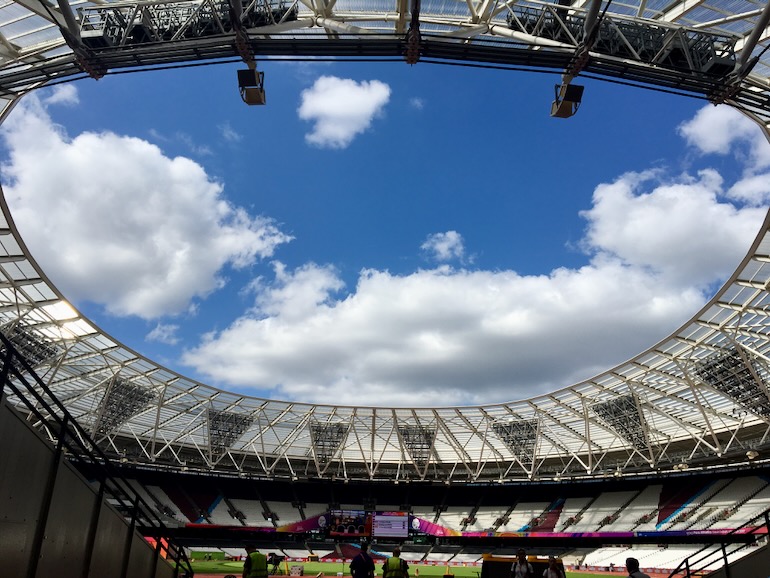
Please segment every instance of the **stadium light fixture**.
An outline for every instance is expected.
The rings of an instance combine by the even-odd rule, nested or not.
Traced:
[[[754,449],[751,449],[746,452],[746,456],[749,460],[753,460],[760,456],[758,451]]]
[[[241,69],[237,71],[239,88],[242,100],[249,105],[266,105],[266,99],[264,85],[264,72],[257,71],[255,67],[254,68]]]
[[[580,85],[575,85],[567,83],[563,83],[560,85],[555,85],[555,99],[552,104],[550,116],[560,118],[568,118],[574,115],[577,111],[582,101],[584,86]]]

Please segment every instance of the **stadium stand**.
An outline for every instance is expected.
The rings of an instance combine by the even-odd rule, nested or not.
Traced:
[[[264,509],[261,503],[256,500],[246,500],[233,498],[231,501],[235,507],[244,514],[246,523],[247,526],[258,527],[273,527],[273,523],[269,521],[263,516]]]

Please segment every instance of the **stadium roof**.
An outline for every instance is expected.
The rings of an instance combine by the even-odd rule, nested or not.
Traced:
[[[276,477],[334,477],[348,479],[421,479],[472,482],[649,472],[761,460],[770,447],[770,343],[769,336],[770,220],[766,220],[748,256],[718,294],[682,329],[626,363],[586,381],[532,399],[473,407],[423,408],[344,407],[259,399],[226,392],[185,378],[145,358],[111,338],[78,313],[51,284],[25,248],[3,200],[0,230],[0,327],[27,357],[47,384],[114,457],[140,463]],[[199,60],[242,59],[250,63],[270,55],[427,59],[563,71],[565,85],[581,74],[689,94],[732,105],[758,122],[768,135],[770,58],[764,52],[770,44],[770,5],[749,1],[675,2],[576,2],[571,5],[516,1],[352,0],[244,4],[231,10],[226,2],[61,2],[56,5],[33,0],[0,3],[0,120],[25,93],[44,85],[114,72],[178,65]]]

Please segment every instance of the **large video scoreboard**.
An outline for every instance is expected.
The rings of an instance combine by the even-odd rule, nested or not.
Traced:
[[[372,537],[379,537],[408,538],[409,530],[409,514],[406,512],[375,512],[372,516]]]
[[[395,511],[379,512],[369,512],[361,510],[331,510],[329,514],[328,525],[329,535],[355,537],[408,538],[410,517],[408,512]]]

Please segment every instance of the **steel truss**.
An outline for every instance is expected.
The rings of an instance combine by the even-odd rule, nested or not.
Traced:
[[[0,198],[0,329],[26,356],[50,388],[84,427],[99,435],[99,446],[120,461],[258,477],[317,477],[478,482],[653,473],[668,469],[733,465],[770,456],[770,402],[767,385],[770,350],[770,225],[766,219],[750,252],[721,291],[694,318],[669,337],[624,364],[581,383],[526,400],[472,407],[440,408],[343,407],[251,398],[217,390],[165,369],[111,338],[70,306],[35,263],[15,229],[5,201]],[[45,84],[127,70],[197,61],[279,55],[427,59],[483,63],[562,73],[565,83],[584,73],[694,95],[735,106],[770,134],[770,62],[764,51],[770,44],[770,4],[745,0],[739,6],[722,0],[600,2],[576,0],[570,4],[508,0],[421,0],[419,14],[404,0],[307,0],[234,3],[208,0],[184,2],[85,2],[10,0],[0,6],[0,122],[22,95]]]
[[[695,0],[610,2],[574,0],[571,4],[512,0],[422,1],[413,15],[411,2],[374,0],[214,0],[92,2],[58,0],[55,6],[47,0],[11,0],[0,7],[0,98],[4,100],[0,121],[21,95],[45,84],[89,76],[97,78],[114,71],[172,65],[195,61],[280,56],[379,58],[406,58],[411,64],[421,59],[491,63],[512,67],[563,72],[567,83],[581,73],[673,90],[736,106],[767,129],[770,63],[766,55],[770,9],[758,0],[744,0],[738,13],[723,0]]]

